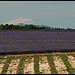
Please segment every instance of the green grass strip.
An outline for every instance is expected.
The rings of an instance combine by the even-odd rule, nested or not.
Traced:
[[[70,55],[74,57],[75,57],[75,54],[67,54],[65,55]]]
[[[8,57],[10,58],[7,58],[6,63],[5,61],[3,69],[1,73],[2,74],[6,74],[8,68],[10,63],[11,63],[11,61],[12,57]]]
[[[0,59],[7,59],[7,57],[3,56],[1,56]]]
[[[27,57],[23,56],[20,58],[20,62],[18,68],[17,74],[23,74],[24,65],[23,67],[24,64],[23,64],[26,58]]]
[[[53,63],[54,59],[53,61],[53,55],[51,54],[47,55],[46,54],[49,64],[49,65],[51,69],[52,74],[57,74],[57,73],[54,62]]]
[[[71,66],[71,65],[68,60],[66,55],[64,54],[56,54],[61,57],[66,67],[69,74],[74,74],[74,71],[72,67]]]
[[[5,59],[7,58],[0,57],[0,59]]]
[[[40,74],[39,69],[39,56],[38,55],[34,55],[34,68],[35,74]]]
[[[75,54],[71,54],[71,55],[75,57]]]

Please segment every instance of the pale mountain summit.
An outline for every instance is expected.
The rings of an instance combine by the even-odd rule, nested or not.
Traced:
[[[35,21],[31,19],[21,18],[18,19],[4,23],[2,24],[4,25],[8,24],[9,26],[10,24],[17,25],[26,25],[24,24],[31,25],[29,24],[36,25],[40,25],[42,24],[38,23]]]

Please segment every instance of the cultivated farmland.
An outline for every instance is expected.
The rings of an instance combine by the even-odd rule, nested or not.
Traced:
[[[19,30],[1,30],[0,33],[0,74],[75,74],[75,32],[57,32],[43,31],[35,30],[29,31],[29,30],[27,31],[23,30],[25,31]]]
[[[4,55],[0,56],[0,74],[75,74],[75,52],[71,53],[73,52],[69,53],[71,52],[67,53],[47,53],[37,54],[33,54],[29,55],[31,54],[26,54],[12,55]],[[69,58],[66,58],[67,57]]]

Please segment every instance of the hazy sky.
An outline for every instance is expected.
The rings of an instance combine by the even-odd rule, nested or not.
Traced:
[[[41,24],[42,24],[53,27],[67,28],[72,27],[70,28],[75,28],[75,1],[0,1],[0,24],[13,20],[20,18],[20,17],[33,19],[34,20],[40,23]]]

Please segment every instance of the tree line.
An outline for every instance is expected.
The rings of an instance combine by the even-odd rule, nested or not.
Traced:
[[[1,24],[0,26],[0,30],[19,30],[32,29],[51,29],[48,27],[44,26],[38,27],[40,26],[37,27],[31,24],[32,25],[24,25],[24,26],[9,24],[11,25],[6,24],[6,25]],[[64,30],[64,28],[53,28],[50,30]],[[72,28],[68,28],[66,29],[70,29]]]
[[[32,29],[51,29],[48,27],[43,26],[41,27],[37,27],[33,25],[23,25],[25,26],[15,25],[11,24],[11,25],[6,24],[6,25],[1,24],[0,26],[0,30],[19,30]]]

